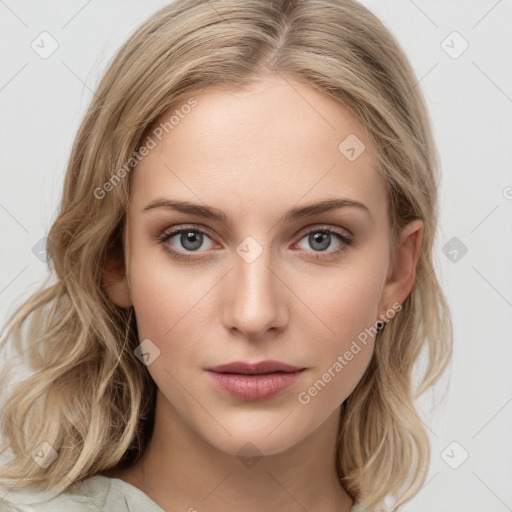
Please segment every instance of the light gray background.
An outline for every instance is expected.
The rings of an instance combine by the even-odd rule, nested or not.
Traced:
[[[433,449],[429,475],[421,492],[402,510],[418,512],[437,511],[492,512],[512,511],[512,337],[510,333],[512,316],[512,3],[508,0],[457,1],[397,0],[390,1],[366,0],[361,2],[373,11],[393,32],[409,56],[428,101],[442,162],[441,215],[436,251],[436,266],[452,310],[455,334],[454,360],[448,377],[438,386],[436,394],[420,401]],[[55,216],[67,159],[78,125],[107,62],[120,45],[145,18],[168,2],[164,1],[91,0],[29,1],[0,0],[0,106],[1,110],[0,257],[0,324],[4,324],[8,313],[46,277],[46,266],[31,252],[35,244],[45,236]],[[46,30],[59,43],[56,51],[44,60],[30,46]],[[465,42],[452,32],[456,31],[469,43],[468,49],[457,57]],[[439,405],[433,412],[427,405],[436,397]],[[464,255],[460,243],[468,249]]]

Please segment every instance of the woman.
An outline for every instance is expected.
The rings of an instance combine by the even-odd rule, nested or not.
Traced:
[[[103,78],[76,137],[68,167],[59,215],[49,232],[47,252],[55,278],[25,304],[5,327],[4,339],[12,339],[35,372],[3,398],[2,433],[14,455],[1,469],[5,507],[61,510],[222,510],[379,511],[389,496],[399,508],[418,492],[428,471],[429,445],[425,429],[415,410],[415,399],[442,376],[451,354],[451,324],[444,296],[432,267],[432,249],[437,219],[437,160],[426,107],[410,65],[395,39],[376,17],[354,0],[226,1],[177,0],[148,19],[119,51]],[[424,349],[428,359],[426,371],[418,376],[418,360]],[[21,329],[28,325],[29,347],[21,346]],[[9,380],[8,368],[4,368],[2,390]]]

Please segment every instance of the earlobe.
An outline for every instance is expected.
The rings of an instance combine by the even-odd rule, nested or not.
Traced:
[[[113,258],[111,258],[107,261],[103,275],[103,285],[105,292],[110,300],[119,307],[128,308],[133,305],[129,288],[127,276],[122,264]]]
[[[423,234],[423,221],[420,219],[416,219],[405,226],[400,234],[398,245],[392,259],[386,282],[383,290],[381,302],[381,309],[385,310],[395,303],[402,304],[408,296],[412,290],[415,282],[416,272],[416,267],[419,257]]]

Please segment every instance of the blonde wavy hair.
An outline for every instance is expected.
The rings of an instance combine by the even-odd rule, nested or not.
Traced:
[[[152,433],[156,385],[133,352],[139,343],[133,310],[114,305],[104,292],[103,277],[108,257],[122,258],[123,225],[129,201],[130,173],[116,184],[101,200],[95,194],[141,147],[150,128],[161,114],[215,83],[238,91],[270,73],[305,82],[346,107],[365,127],[388,185],[391,237],[395,244],[401,227],[415,218],[425,221],[415,285],[394,319],[379,333],[372,359],[362,380],[343,404],[336,461],[340,482],[351,496],[373,510],[386,495],[397,496],[397,508],[417,494],[426,477],[430,456],[429,438],[415,407],[415,400],[440,378],[451,359],[452,327],[448,306],[433,268],[433,245],[437,222],[438,159],[425,102],[410,64],[394,37],[375,15],[354,0],[177,0],[154,14],[137,29],[113,59],[98,86],[72,147],[59,211],[48,235],[49,279],[9,318],[2,335],[2,350],[9,340],[33,372],[7,391],[14,366],[3,359],[0,386],[3,391],[1,432],[4,442],[0,453],[10,449],[13,455],[0,469],[3,485],[32,486],[41,491],[59,493],[71,485],[121,463],[132,464],[140,456]],[[58,456],[46,469],[34,461],[33,453],[45,441],[58,452]],[[417,386],[415,382],[423,355],[426,362]]]

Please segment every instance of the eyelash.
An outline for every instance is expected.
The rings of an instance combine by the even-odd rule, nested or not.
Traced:
[[[345,247],[352,245],[353,240],[347,236],[344,232],[328,227],[321,227],[317,228],[311,229],[303,234],[299,239],[300,241],[307,236],[317,232],[332,234],[343,244],[338,248],[329,252],[319,251],[312,251],[318,256],[312,257],[308,256],[310,259],[319,260],[317,259],[326,260],[336,256],[347,248]],[[166,245],[165,249],[170,255],[174,259],[182,261],[189,261],[197,258],[189,254],[179,252],[171,248],[167,243],[172,238],[176,235],[186,232],[200,233],[211,238],[208,232],[196,226],[188,226],[168,232],[165,232],[160,236],[156,238],[162,245]],[[309,252],[304,250],[299,250],[300,253]],[[328,254],[329,256],[325,257],[321,254]]]

